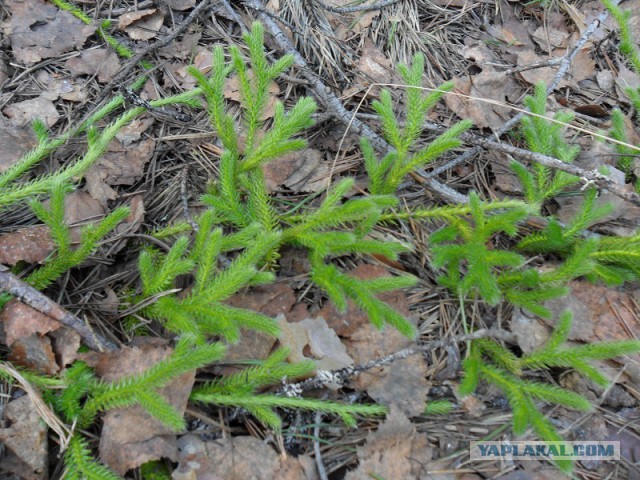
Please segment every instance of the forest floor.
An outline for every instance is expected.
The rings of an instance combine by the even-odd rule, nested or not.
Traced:
[[[500,129],[523,108],[523,100],[540,80],[551,86],[547,109],[575,113],[572,142],[583,148],[575,164],[589,171],[614,160],[615,151],[589,133],[609,129],[611,109],[621,107],[631,132],[639,132],[623,88],[640,85],[640,78],[627,67],[617,48],[617,26],[598,1],[409,0],[355,3],[333,0],[330,6],[316,0],[214,1],[191,17],[197,0],[74,2],[94,22],[89,25],[45,0],[5,0],[0,3],[0,173],[36,144],[29,124],[37,117],[45,121],[53,137],[69,130],[144,74],[147,78],[138,96],[128,101],[154,100],[193,89],[197,82],[185,71],[190,64],[209,74],[213,45],[242,45],[241,35],[256,19],[266,23],[266,47],[273,62],[285,53],[273,29],[278,29],[304,60],[270,86],[271,97],[291,106],[300,96],[313,96],[319,105],[315,125],[306,132],[307,149],[270,163],[265,170],[269,191],[294,206],[309,196],[320,197],[331,179],[352,175],[360,189],[366,189],[359,134],[347,128],[354,117],[379,132],[371,105],[384,83],[400,106],[405,98],[396,65],[409,62],[416,51],[426,55],[425,85],[433,89],[451,79],[456,87],[432,111],[430,121],[447,127],[462,119],[472,119],[475,135],[500,141]],[[387,419],[359,419],[357,428],[347,428],[333,417],[284,411],[285,429],[278,435],[241,410],[189,404],[184,411],[190,430],[177,435],[147,431],[145,441],[130,438],[131,421],[143,426],[145,419],[133,417],[113,428],[86,432],[101,460],[126,478],[147,478],[138,467],[158,458],[174,478],[313,479],[332,478],[541,480],[567,478],[546,461],[470,461],[469,441],[513,439],[509,404],[499,390],[483,386],[473,397],[457,395],[466,343],[434,348],[355,378],[347,388],[315,392],[319,398],[390,405]],[[132,213],[83,265],[70,271],[44,293],[122,348],[118,353],[94,358],[95,365],[128,373],[142,372],[171,339],[158,323],[139,315],[126,298],[139,284],[137,257],[150,242],[149,233],[203,211],[201,196],[217,175],[221,148],[204,111],[185,108],[179,111],[148,111],[122,130],[103,156],[66,198],[66,222],[85,226],[121,205],[129,205]],[[464,335],[462,317],[477,327],[498,327],[515,333],[512,349],[526,352],[536,340],[546,336],[552,325],[504,302],[494,306],[459,299],[437,283],[427,239],[440,225],[410,220],[376,232],[414,245],[398,262],[368,256],[340,258],[341,268],[367,280],[391,271],[412,273],[420,279],[416,287],[383,298],[414,322],[419,332],[418,345]],[[279,341],[301,357],[313,358],[313,335],[334,339],[325,355],[324,369],[341,368],[344,354],[357,364],[388,355],[415,344],[393,331],[378,332],[353,304],[342,313],[309,281],[307,256],[292,247],[278,260],[277,283],[236,294],[228,303],[285,320],[286,333]],[[586,396],[598,406],[585,414],[558,407],[541,407],[566,438],[581,440],[617,439],[623,443],[621,462],[577,462],[574,478],[640,478],[640,364],[636,355],[628,364],[606,363],[615,384],[604,392],[568,371],[547,379]],[[466,144],[428,166],[429,179],[416,175],[401,186],[401,203],[408,208],[465,202],[471,190],[488,200],[522,196],[522,191],[505,153]],[[548,304],[555,313],[570,308],[575,313],[571,341],[586,343],[640,337],[640,288],[635,284],[612,288],[576,279],[568,296]],[[42,325],[28,329],[14,319],[21,307],[8,304],[0,315],[5,329],[1,350],[3,359],[56,376],[81,355],[79,339]],[[50,433],[46,451],[26,456],[34,425],[5,419],[0,430],[0,478],[61,478],[64,470],[55,433]],[[19,204],[0,212],[0,266],[38,264],[52,252],[51,238],[27,205]],[[614,209],[592,231],[629,236],[640,222],[640,207],[605,192]],[[276,339],[246,334],[225,361],[263,358],[277,346]],[[33,171],[37,175],[56,170],[85,151],[85,138],[71,139]],[[111,35],[136,53],[146,48],[147,71],[138,59],[123,59],[96,32],[101,21],[112,20]],[[548,203],[548,210],[564,222],[575,212],[577,195],[564,195]],[[4,383],[0,395],[4,410],[23,395],[19,384]],[[424,414],[425,404],[442,398],[453,402],[454,409],[443,415]],[[621,5],[632,12],[631,25],[640,32],[640,0],[630,0]],[[228,374],[232,367],[224,363],[199,373],[202,378]],[[231,81],[225,94],[231,109],[237,108],[238,90]],[[586,39],[570,62],[564,60],[581,38]],[[346,110],[339,112],[329,97],[337,99]],[[516,134],[501,138],[517,145]],[[166,442],[148,447],[160,435]],[[523,439],[537,439],[530,431]]]

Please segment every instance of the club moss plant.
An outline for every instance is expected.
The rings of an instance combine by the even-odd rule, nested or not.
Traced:
[[[329,188],[316,206],[310,201],[292,213],[267,192],[262,165],[305,147],[304,132],[313,124],[314,100],[301,98],[287,109],[277,101],[272,121],[262,121],[269,98],[268,85],[291,66],[294,60],[288,54],[270,65],[264,52],[262,26],[256,23],[245,37],[247,58],[239,47],[214,48],[212,73],[208,77],[191,67],[198,89],[151,103],[155,106],[183,103],[196,108],[204,98],[211,126],[223,146],[218,175],[202,200],[208,208],[191,222],[172,224],[152,234],[170,244],[166,252],[151,246],[139,253],[139,289],[126,300],[144,306],[137,314],[158,321],[175,340],[172,355],[140,374],[109,382],[99,379],[90,367],[79,360],[55,378],[25,373],[64,421],[77,426],[65,454],[66,478],[118,479],[95,459],[83,431],[99,426],[101,413],[137,404],[177,433],[185,430],[184,417],[157,391],[179,375],[225,360],[225,343],[239,342],[245,330],[256,330],[272,336],[279,334],[275,320],[257,312],[229,306],[224,301],[243,288],[274,282],[281,248],[289,244],[306,250],[311,267],[309,278],[342,310],[351,299],[378,328],[395,328],[411,339],[418,335],[411,322],[378,298],[378,293],[411,287],[419,280],[407,274],[358,281],[340,269],[336,257],[377,255],[396,260],[412,246],[392,240],[376,240],[370,234],[377,225],[407,219],[438,222],[442,226],[430,239],[433,269],[440,273],[439,282],[463,303],[468,299],[491,306],[505,301],[544,317],[552,316],[544,301],[567,294],[567,282],[580,277],[613,285],[637,280],[640,274],[639,235],[628,238],[584,236],[584,232],[607,208],[596,205],[596,190],[584,192],[583,207],[567,225],[546,216],[548,228],[531,234],[521,227],[528,217],[543,216],[541,207],[559,193],[578,186],[579,179],[535,164],[526,166],[514,162],[512,167],[523,185],[524,199],[487,202],[471,192],[469,205],[447,205],[397,213],[399,186],[407,175],[461,144],[458,136],[472,125],[462,120],[423,147],[415,148],[429,110],[452,85],[448,84],[427,95],[421,87],[425,60],[417,54],[411,64],[398,69],[407,87],[403,116],[398,117],[390,93],[384,90],[372,107],[379,114],[383,136],[393,148],[379,159],[367,139],[362,139],[361,148],[370,184],[367,193],[353,195],[354,178],[343,178]],[[83,232],[79,246],[71,249],[69,229],[64,223],[64,195],[75,180],[99,159],[117,132],[145,109],[130,109],[101,131],[95,125],[123,103],[118,97],[75,130],[52,140],[41,122],[34,125],[39,144],[17,164],[0,175],[0,209],[28,201],[35,214],[49,228],[58,250],[24,280],[42,290],[67,270],[80,264],[129,212],[120,208]],[[518,356],[502,344],[489,338],[469,342],[460,392],[471,395],[482,381],[502,389],[513,410],[513,434],[522,435],[530,425],[542,440],[559,440],[559,433],[541,411],[540,401],[586,411],[593,405],[580,395],[547,383],[528,381],[527,372],[570,368],[603,386],[607,381],[589,362],[640,352],[640,342],[628,341],[570,347],[566,345],[572,315],[563,313],[547,343],[530,354]],[[277,432],[282,426],[279,409],[301,409],[335,415],[353,427],[357,415],[383,415],[384,406],[350,404],[264,392],[267,387],[313,374],[314,362],[288,363],[286,350],[282,349],[238,373],[199,384],[191,394],[192,402],[243,409]],[[520,130],[530,149],[569,162],[577,156],[577,149],[567,144],[562,126],[546,119],[546,97],[541,86],[524,103],[539,116],[523,120]],[[86,132],[89,147],[82,158],[44,177],[31,177],[31,168],[71,137]],[[223,92],[231,74],[238,78],[242,114],[236,119],[228,110]],[[553,254],[561,261],[542,272],[530,265],[531,255]],[[429,414],[446,413],[450,407],[441,403],[426,407]],[[177,279],[191,279],[188,288],[176,293]],[[34,198],[49,194],[49,207]],[[558,461],[558,467],[569,472],[572,464]],[[562,113],[556,118],[568,123],[572,117]]]

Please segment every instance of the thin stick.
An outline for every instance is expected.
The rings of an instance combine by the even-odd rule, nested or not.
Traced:
[[[59,323],[76,331],[88,347],[95,351],[117,350],[117,346],[113,343],[92,330],[88,325],[77,317],[66,310],[37,290],[24,282],[10,272],[8,268],[0,264],[0,290],[9,293],[27,305],[59,322]]]
[[[364,5],[349,7],[337,7],[330,5],[326,4],[319,0],[314,0],[314,3],[319,5],[322,8],[333,13],[348,13],[363,12],[377,10],[381,9],[385,7],[393,5],[400,2],[402,0],[385,0],[379,3],[371,5]]]
[[[586,170],[575,165],[564,162],[556,158],[496,141],[469,133],[463,133],[459,138],[465,142],[477,145],[481,150],[486,148],[504,153],[527,160],[531,162],[535,162],[547,167],[563,171],[579,177],[586,183],[592,183],[633,204],[640,206],[640,195],[634,191],[626,189],[624,185],[616,183],[608,177],[595,170]],[[442,133],[448,129],[444,126],[430,122],[425,123],[426,128],[437,133]],[[443,165],[427,174],[427,177],[432,177],[445,170],[447,166]]]
[[[323,462],[320,449],[320,444],[319,440],[320,432],[320,424],[322,420],[322,414],[318,411],[315,415],[314,438],[314,447],[315,459],[318,471],[319,476],[321,480],[329,480]]]
[[[480,329],[473,333],[460,335],[445,339],[426,342],[418,346],[406,348],[384,357],[378,358],[357,366],[350,366],[334,371],[319,371],[316,376],[295,384],[285,384],[278,392],[288,396],[297,396],[308,390],[321,388],[328,384],[342,384],[351,377],[359,373],[372,369],[388,365],[398,360],[417,354],[459,343],[463,343],[482,338],[492,338],[510,342],[515,342],[515,335],[508,331],[496,329]]]

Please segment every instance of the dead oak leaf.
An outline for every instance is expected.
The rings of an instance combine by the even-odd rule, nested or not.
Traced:
[[[288,323],[284,315],[279,315],[276,319],[280,328],[279,340],[282,346],[290,349],[289,360],[293,363],[300,362],[311,359],[315,361],[316,369],[321,370],[337,370],[353,364],[353,359],[348,355],[344,345],[334,331],[330,328],[322,317],[308,318],[298,322]],[[311,357],[304,354],[307,349],[310,353]]]
[[[120,63],[116,54],[105,48],[98,48],[85,51],[79,56],[70,58],[65,62],[65,66],[69,69],[74,77],[84,75],[97,76],[99,82],[104,83],[111,81],[120,68]]]
[[[55,355],[53,351],[51,340],[48,336],[41,336],[37,334],[33,334],[19,338],[15,341],[12,346],[8,357],[12,362],[25,368],[39,372],[46,375],[54,375],[59,372],[60,368],[56,361]]]
[[[36,333],[42,335],[55,330],[61,327],[60,323],[24,304],[16,299],[11,299],[0,312],[0,322],[2,323],[5,335],[5,342],[8,346],[12,346],[18,339]]]
[[[266,443],[256,438],[248,436],[228,437],[213,441],[204,442],[198,436],[189,434],[182,437],[177,441],[180,450],[178,467],[172,473],[172,480],[315,480],[319,478],[316,472],[315,462],[308,456],[302,455],[296,458],[280,456]]]
[[[27,394],[8,403],[3,409],[2,428],[0,428],[0,442],[4,445],[5,449],[3,457],[0,461],[0,471],[8,476],[2,478],[15,478],[7,474],[13,473],[22,479],[38,480],[48,478],[48,449],[47,426],[41,419],[32,401]]]
[[[88,170],[85,176],[89,194],[102,205],[106,206],[108,200],[117,199],[117,192],[110,186],[119,185],[132,185],[143,176],[145,166],[152,156],[155,148],[155,141],[151,139],[146,139],[133,143],[125,148],[120,141],[114,138],[108,149],[99,162]]]
[[[37,226],[33,227],[26,227],[14,232],[0,235],[0,263],[8,265],[15,265],[19,262],[24,261],[28,263],[37,263],[41,262],[48,257],[55,248],[55,244],[50,235],[48,227],[44,226]]]
[[[164,13],[159,9],[148,9],[125,13],[119,17],[118,28],[126,32],[133,40],[148,40],[156,36],[164,21]]]
[[[5,107],[2,112],[9,118],[13,124],[20,127],[24,127],[31,124],[35,119],[39,119],[44,122],[47,126],[51,127],[60,119],[60,115],[52,101],[41,95],[40,97],[11,104]]]
[[[251,310],[273,318],[281,314],[288,314],[294,306],[296,299],[294,291],[286,285],[281,283],[276,283],[255,287],[246,292],[237,293],[224,302],[231,306]],[[258,359],[266,359],[273,349],[277,339],[265,333],[255,330],[243,330],[239,342],[227,346],[225,358],[231,364],[235,360]],[[216,368],[216,372],[224,375],[238,372],[238,368],[231,365],[223,365]]]
[[[392,407],[385,422],[381,424],[376,432],[368,434],[366,443],[357,449],[359,464],[357,469],[347,473],[345,480],[369,480],[373,478],[416,480],[426,478],[424,468],[430,464],[432,459],[432,451],[426,435],[418,433],[407,417],[397,407]]]
[[[14,56],[17,61],[30,65],[48,58],[55,58],[66,52],[82,47],[87,38],[94,33],[95,28],[90,25],[86,25],[74,17],[70,12],[59,10],[50,3],[39,0],[14,0],[6,4],[11,12],[11,16],[4,26],[4,32],[10,40]]]
[[[260,120],[266,120],[273,117],[277,100],[277,96],[280,92],[280,88],[276,82],[272,81],[268,86],[267,94],[270,96],[263,110]],[[227,81],[225,90],[223,93],[224,97],[232,101],[241,102],[240,81],[237,75],[234,75]],[[248,69],[247,76],[251,81],[253,78],[253,71]]]
[[[267,189],[271,192],[281,187],[286,187],[295,193],[306,192],[317,192],[325,189],[328,185],[331,168],[331,164],[323,160],[321,152],[315,149],[308,148],[304,150],[296,152],[292,152],[267,163],[263,167]]]
[[[502,72],[497,72],[486,70],[475,76],[470,81],[459,78],[454,79],[455,89],[451,95],[445,95],[445,104],[460,117],[471,119],[478,128],[496,128],[504,123],[510,112],[510,108],[500,105],[507,104],[507,99],[513,96],[512,92],[517,88],[514,81]],[[456,92],[466,96],[455,95]]]
[[[5,171],[19,161],[21,157],[37,144],[37,139],[35,134],[30,127],[21,128],[16,126],[5,117],[0,114],[0,173]]]
[[[87,98],[87,91],[83,86],[73,82],[61,75],[48,72],[49,71],[41,70],[36,73],[37,81],[45,87],[47,91],[43,91],[42,96],[47,99],[53,101],[59,98],[70,101],[77,102],[84,102]]]

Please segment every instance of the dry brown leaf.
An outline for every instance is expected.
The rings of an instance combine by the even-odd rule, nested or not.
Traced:
[[[179,59],[183,60],[191,57],[196,51],[197,45],[202,35],[201,31],[192,33],[185,33],[180,40],[175,40],[168,45],[158,50],[158,54],[163,57],[174,61]],[[203,50],[203,52],[210,51],[208,48],[207,50]]]
[[[280,328],[279,339],[282,346],[290,349],[289,360],[294,363],[311,359],[315,361],[317,370],[337,370],[353,364],[353,359],[348,355],[345,347],[338,337],[333,329],[329,328],[323,317],[309,318],[293,323],[289,323],[284,315],[279,315],[276,319]],[[307,349],[310,353],[311,357],[304,354]]]
[[[36,333],[42,335],[55,330],[61,327],[60,323],[24,304],[16,299],[11,299],[0,312],[0,322],[2,322],[5,335],[5,341],[8,346],[12,346],[15,341],[23,337]]]
[[[111,81],[120,68],[120,63],[117,55],[113,52],[105,48],[85,50],[80,56],[70,58],[65,62],[65,66],[70,70],[73,76],[86,75],[94,76],[97,75],[98,81],[102,83],[107,83]]]
[[[69,328],[63,327],[47,334],[52,338],[53,348],[59,367],[63,369],[74,361],[77,357],[76,355],[81,344],[81,339],[78,333]]]
[[[127,147],[141,139],[142,135],[154,122],[153,116],[143,116],[133,120],[133,121],[120,130],[116,135],[116,137],[123,147]]]
[[[347,473],[345,480],[371,480],[371,478],[398,479],[408,480],[413,479],[418,480],[424,478],[425,469],[431,462],[433,452],[426,435],[418,433],[413,425],[400,409],[392,406],[385,422],[380,425],[377,431],[368,434],[366,443],[357,449],[359,464],[357,469]]]
[[[50,235],[48,227],[42,226],[26,227],[11,233],[0,235],[0,263],[14,265],[19,262],[38,263],[43,261],[55,250],[55,244]],[[77,243],[79,241],[83,224],[99,221],[104,215],[105,209],[85,192],[76,191],[66,195],[65,200],[65,222],[72,227],[70,232],[72,241]]]
[[[173,431],[151,416],[139,406],[110,410],[105,416],[99,449],[101,460],[117,473],[123,475],[126,471],[149,461],[164,458],[176,460],[177,456],[176,437]],[[141,373],[169,356],[173,349],[163,345],[156,345],[152,343],[136,347],[125,347],[116,352],[83,354],[81,358],[96,369],[96,374],[106,381],[116,381],[123,377]],[[178,412],[184,413],[195,379],[195,371],[180,376],[158,391]]]
[[[460,52],[463,57],[477,65],[480,69],[486,70],[490,69],[489,65],[490,65],[498,61],[498,57],[495,52],[488,47],[485,43],[476,43],[472,45],[463,47]]]
[[[25,368],[39,372],[46,375],[55,375],[60,369],[56,361],[49,336],[41,336],[37,334],[32,334],[20,338],[15,341],[12,346],[8,358],[16,364]]]
[[[298,152],[293,152],[267,163],[262,167],[265,174],[267,188],[270,192],[282,186],[289,188],[293,193],[310,192],[315,192],[323,190],[328,187],[329,176],[331,164],[323,160],[321,152],[314,149],[308,148]]]
[[[44,226],[36,226],[34,227],[26,227],[11,233],[0,235],[0,263],[8,265],[14,265],[22,261],[29,263],[37,263],[42,261],[47,258],[54,249],[55,245],[49,233],[48,227]]]
[[[118,28],[125,31],[133,40],[148,40],[156,36],[164,21],[164,13],[159,9],[152,9],[140,10],[123,14],[119,17]]]
[[[37,139],[35,134],[31,128],[18,128],[9,121],[4,116],[0,115],[0,174],[19,161],[21,157],[37,144]]]
[[[59,98],[70,101],[79,102],[84,102],[87,98],[87,93],[83,86],[77,84],[60,75],[43,70],[39,70],[36,75],[38,82],[42,84],[47,90],[42,93],[42,97],[53,101]]]
[[[506,107],[501,107],[500,104],[505,104],[510,91],[514,88],[513,80],[502,72],[484,71],[473,77],[471,81],[458,78],[454,79],[455,89],[453,93],[459,93],[473,97],[472,99],[451,95],[445,95],[445,104],[461,118],[469,118],[480,128],[497,128],[504,123],[510,113],[510,109]]]
[[[13,0],[5,4],[11,12],[10,18],[4,25],[4,32],[11,41],[13,53],[16,60],[25,64],[30,65],[48,58],[56,58],[66,52],[82,47],[86,39],[95,32],[95,27],[91,25],[86,25],[74,17],[70,12],[59,10],[50,3],[39,0]]]
[[[269,84],[268,89],[269,99],[266,104],[260,120],[266,120],[274,116],[276,102],[278,101],[277,97],[280,92],[280,88],[276,82],[274,80]],[[224,92],[224,97],[235,102],[240,102],[241,99],[238,76],[234,75],[227,81]],[[247,70],[248,78],[253,79],[253,74],[252,70]]]
[[[566,48],[568,44],[569,34],[565,27],[564,29],[560,29],[546,26],[541,26],[533,32],[532,37],[541,49],[545,52],[553,51],[556,48]]]
[[[36,119],[40,119],[47,125],[51,127],[59,120],[60,116],[52,101],[42,96],[40,97],[11,104],[5,107],[2,112],[9,118],[13,124],[19,127],[24,127],[31,124]]]
[[[391,61],[371,40],[367,37],[355,69],[364,74],[366,80],[363,85],[368,86],[371,82],[385,84],[390,83],[394,77],[393,72],[393,67]]]
[[[0,472],[4,473],[3,478],[16,478],[8,474],[15,474],[18,478],[26,480],[48,479],[48,452],[47,425],[41,420],[33,403],[27,394],[4,405],[0,431],[0,441],[5,447],[3,457],[0,461]]]
[[[143,176],[146,163],[151,159],[155,146],[155,141],[151,139],[145,139],[125,147],[115,138],[109,146],[108,150],[98,163],[91,168],[86,174],[87,186],[90,195],[102,205],[106,206],[108,200],[117,199],[117,192],[109,186],[116,185],[132,185]]]
[[[205,442],[195,435],[185,435],[178,440],[179,450],[179,465],[172,474],[172,480],[314,480],[318,479],[315,464],[311,458],[305,455],[294,458],[290,456],[280,456],[266,443],[256,438],[248,436],[231,437]]]
[[[209,73],[212,67],[213,58],[212,49],[205,49],[201,48],[198,48],[198,52],[192,62],[167,65],[167,69],[172,73],[172,76],[182,89],[187,90],[193,89],[197,83],[196,79],[187,71],[188,67],[192,65],[206,75]],[[173,81],[170,75],[165,75],[165,87],[173,87]]]

